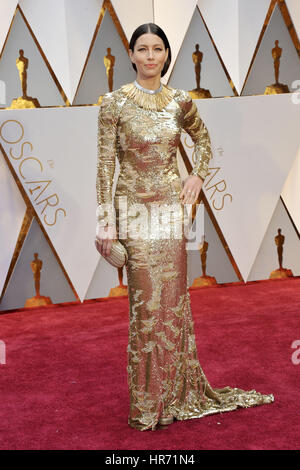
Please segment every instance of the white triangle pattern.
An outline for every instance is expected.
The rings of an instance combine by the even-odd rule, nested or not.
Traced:
[[[0,54],[1,52],[10,26],[16,7],[18,3],[18,0],[1,0],[0,5]]]
[[[299,39],[300,39],[300,4],[299,0],[285,0],[285,2],[287,6],[296,31]]]
[[[100,11],[101,5],[100,0],[90,0],[84,3],[80,0],[44,0],[40,3],[35,0],[23,0],[19,2],[23,12],[63,89],[70,102],[72,102],[88,52]]]
[[[238,92],[240,93],[256,46],[259,35],[263,25],[270,2],[270,0],[238,0],[228,0],[225,2],[222,0],[198,0],[198,5],[218,50]]]

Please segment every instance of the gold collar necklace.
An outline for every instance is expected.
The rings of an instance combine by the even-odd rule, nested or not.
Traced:
[[[173,96],[172,90],[168,87],[162,84],[160,86],[157,90],[151,90],[143,88],[137,81],[122,86],[121,89],[124,93],[138,105],[144,109],[162,111],[169,103],[172,100]]]

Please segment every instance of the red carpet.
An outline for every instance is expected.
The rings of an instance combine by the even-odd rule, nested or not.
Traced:
[[[200,289],[191,291],[192,304],[199,358],[205,373],[213,387],[233,386],[275,394],[275,403],[186,421],[176,422],[166,430],[140,432],[127,426],[128,404],[126,361],[128,310],[127,299],[122,298],[105,301],[13,312],[0,315],[0,339],[6,343],[6,364],[0,364],[1,395],[0,410],[0,449],[140,449],[163,450],[181,449],[300,449],[299,390],[300,365],[293,364],[291,344],[300,338],[300,278],[281,281],[271,281]]]

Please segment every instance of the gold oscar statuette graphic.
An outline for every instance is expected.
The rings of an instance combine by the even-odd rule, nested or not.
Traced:
[[[105,66],[108,83],[109,92],[113,92],[113,79],[115,62],[115,58],[116,57],[111,54],[111,49],[109,46],[107,49],[107,53],[103,58],[104,66]],[[97,104],[100,105],[102,101],[103,95],[100,95]]]
[[[266,87],[264,94],[267,95],[274,94],[289,93],[289,89],[287,85],[280,83],[279,82],[280,59],[282,54],[282,48],[279,47],[279,41],[275,39],[275,46],[272,50],[272,55],[274,63],[275,81],[275,83]]]
[[[269,279],[280,279],[289,277],[293,277],[293,273],[290,269],[286,269],[282,267],[283,253],[283,246],[285,239],[284,235],[281,234],[281,230],[282,229],[278,228],[278,235],[274,238],[276,246],[277,246],[277,250],[279,265],[279,269],[277,269],[271,272]]]
[[[113,76],[114,72],[113,68],[115,64],[115,55],[114,57],[111,53],[111,48],[107,48],[107,55],[103,58],[105,69],[106,67],[106,73],[108,81],[109,92],[112,92],[113,90]]]
[[[117,268],[118,270],[119,286],[115,287],[110,290],[109,297],[123,296],[128,295],[128,291],[127,286],[123,284],[123,267],[121,268]]]
[[[31,267],[33,274],[35,285],[35,289],[36,293],[35,297],[30,298],[26,300],[25,307],[31,307],[47,305],[52,304],[50,297],[41,296],[40,293],[40,273],[42,268],[43,262],[38,257],[38,253],[34,253],[34,259],[31,263]]]
[[[216,285],[217,283],[215,278],[211,276],[207,276],[206,273],[206,263],[208,247],[209,245],[207,241],[205,241],[205,236],[203,236],[202,239],[202,244],[199,244],[199,248],[201,261],[202,271],[202,276],[195,278],[193,283],[191,287],[199,287]]]
[[[199,44],[195,44],[195,50],[192,54],[192,58],[194,65],[196,80],[196,88],[192,90],[188,91],[192,99],[196,99],[211,98],[211,95],[209,90],[200,87],[200,83],[201,63],[203,58],[203,54],[199,49]]]
[[[21,83],[22,91],[23,95],[13,100],[10,107],[7,109],[17,109],[34,108],[41,107],[37,99],[27,95],[27,70],[29,62],[28,58],[25,57],[23,49],[19,49],[19,56],[16,60],[16,66],[18,70]]]

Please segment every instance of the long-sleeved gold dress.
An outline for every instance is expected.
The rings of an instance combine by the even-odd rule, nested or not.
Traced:
[[[133,82],[104,95],[98,114],[97,201],[100,209],[98,222],[103,224],[115,222],[121,243],[126,247],[129,259],[126,266],[129,300],[129,335],[127,363],[128,384],[130,394],[129,425],[139,430],[155,429],[161,415],[172,415],[179,420],[196,418],[215,413],[233,410],[239,407],[249,407],[274,402],[274,395],[264,395],[254,390],[246,391],[236,388],[212,389],[199,363],[196,346],[189,294],[187,287],[187,258],[184,225],[184,211],[179,196],[183,186],[179,174],[176,154],[182,128],[190,135],[195,145],[196,163],[191,173],[205,179],[211,154],[210,138],[206,127],[199,115],[196,106],[187,92],[166,86],[158,93],[150,95],[137,88]],[[119,160],[120,170],[114,197],[112,191],[116,156]]]

